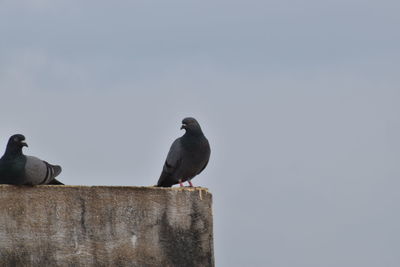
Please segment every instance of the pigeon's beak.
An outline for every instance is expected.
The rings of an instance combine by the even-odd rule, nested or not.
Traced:
[[[186,126],[186,124],[182,124],[181,128],[179,129],[183,130],[181,129],[186,129],[187,124]]]
[[[28,147],[28,145],[25,140],[23,141],[21,141],[22,146],[24,146]]]

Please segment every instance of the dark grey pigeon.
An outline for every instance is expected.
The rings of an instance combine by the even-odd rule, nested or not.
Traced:
[[[59,175],[62,170],[60,166],[52,165],[38,158],[31,156],[27,156],[22,153],[22,149],[24,146],[28,146],[23,135],[18,134],[11,136],[8,142],[6,150],[4,154],[0,159],[0,184],[27,185],[54,184],[63,184],[54,178]]]
[[[161,175],[156,186],[163,187],[169,187],[179,183],[181,187],[183,182],[188,181],[189,185],[193,186],[191,182],[193,178],[204,170],[208,163],[211,151],[208,140],[204,135],[199,124],[195,118],[185,118],[182,122],[182,127],[180,128],[186,130],[185,134],[181,137],[175,140],[172,145],[167,156]]]

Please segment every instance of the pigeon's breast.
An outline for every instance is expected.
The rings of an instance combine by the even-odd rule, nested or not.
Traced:
[[[183,162],[184,168],[182,168],[180,177],[184,177],[184,179],[188,178],[192,178],[198,174],[202,169],[207,162],[206,160],[198,158],[198,157],[189,157],[183,160]]]
[[[0,162],[0,183],[3,184],[20,184],[23,182],[24,178],[24,174],[25,158],[23,157],[17,157],[13,159],[2,159]]]
[[[207,144],[201,143],[196,146],[192,146],[191,149],[185,151],[184,156],[182,159],[182,167],[180,176],[185,178],[192,178],[195,176],[204,168],[208,161],[210,156],[210,149],[207,141]]]

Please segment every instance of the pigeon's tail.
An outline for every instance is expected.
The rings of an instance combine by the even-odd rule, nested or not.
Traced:
[[[172,184],[157,184],[156,187],[172,187]]]
[[[43,184],[58,184],[61,183],[57,180],[55,180],[55,176],[56,177],[60,174],[62,170],[61,166],[57,165],[52,165],[45,161],[43,161],[47,167],[46,178],[43,182]],[[53,182],[54,180],[54,183]]]
[[[176,183],[171,182],[172,178],[170,174],[164,171],[163,171],[157,183],[157,187],[171,187]]]
[[[61,166],[57,165],[53,165],[47,164],[52,167],[53,171],[53,176],[56,177],[62,172],[62,170]]]
[[[64,184],[56,179],[54,179],[49,183],[47,184],[49,185],[64,185]]]

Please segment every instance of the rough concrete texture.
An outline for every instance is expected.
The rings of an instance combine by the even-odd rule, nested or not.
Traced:
[[[205,188],[172,188],[134,187],[36,186],[32,187],[20,186],[0,185],[0,266],[189,266],[214,266],[212,219],[212,196]]]

